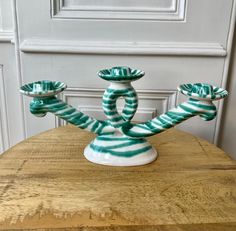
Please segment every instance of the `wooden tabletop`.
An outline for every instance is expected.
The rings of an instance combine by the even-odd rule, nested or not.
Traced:
[[[214,231],[236,230],[236,163],[229,158],[224,152],[205,141],[189,134],[172,129],[150,138],[150,142],[155,146],[159,153],[158,159],[151,164],[139,167],[111,167],[98,165],[88,162],[83,156],[83,150],[86,145],[94,136],[75,127],[67,126],[51,130],[23,141],[3,154],[0,158],[0,229],[19,230],[37,229],[44,230],[78,230],[89,231],[102,230],[163,231],[215,230]]]

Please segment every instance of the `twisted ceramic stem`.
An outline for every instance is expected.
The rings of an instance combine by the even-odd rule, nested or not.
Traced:
[[[39,98],[35,98],[31,101],[30,105],[30,109],[31,113],[35,115],[40,117],[44,116],[47,112],[50,112],[54,114],[60,118],[65,120],[70,123],[82,129],[84,129],[92,132],[98,134],[104,134],[109,133],[113,130],[112,129],[105,121],[99,121],[95,119],[90,117],[79,111],[74,108],[61,100],[54,96],[52,97]]]
[[[130,137],[136,137],[134,138],[151,136],[155,134],[159,133],[176,125],[194,116],[199,115],[205,120],[210,120],[214,119],[217,113],[215,105],[210,101],[202,101],[190,98],[188,101],[179,105],[175,108],[145,123],[139,124],[130,124],[132,123],[127,124],[121,128],[122,132],[126,135]]]
[[[132,86],[130,85],[126,88],[121,89],[117,89],[110,87],[106,90],[103,96],[103,108],[104,112],[108,119],[108,122],[114,127],[119,127],[125,124],[126,122],[131,120],[135,114],[136,111],[138,106],[138,100],[136,92]],[[118,113],[116,103],[117,99],[122,96],[123,96],[125,100],[125,105],[121,115]]]

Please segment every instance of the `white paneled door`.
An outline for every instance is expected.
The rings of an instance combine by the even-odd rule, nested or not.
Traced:
[[[235,17],[235,0],[230,0],[77,0],[16,0],[15,4],[18,36],[19,53],[21,77],[18,84],[44,79],[64,81],[69,88],[60,95],[66,101],[85,112],[100,119],[104,118],[101,103],[102,94],[108,83],[97,76],[97,70],[123,65],[144,70],[146,74],[144,78],[134,83],[140,97],[140,104],[137,115],[134,119],[144,121],[164,112],[187,98],[178,94],[176,90],[178,84],[202,82],[224,87],[226,83]],[[178,127],[207,139],[212,142],[216,142],[218,136],[222,111],[222,105],[217,105],[219,109],[219,115],[217,119],[209,122],[204,122],[199,118],[192,118]],[[52,115],[48,115],[44,118],[37,118],[29,113],[29,99],[24,96],[24,125],[26,136],[30,136],[50,128],[64,124]],[[121,99],[118,107],[122,107]]]

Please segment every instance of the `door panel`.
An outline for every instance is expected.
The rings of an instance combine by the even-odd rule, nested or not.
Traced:
[[[217,43],[225,47],[226,43],[231,15],[233,0],[188,0],[181,5],[181,12],[183,11],[184,18],[176,21],[175,19],[164,20],[156,19],[148,20],[149,15],[143,11],[139,13],[144,15],[142,19],[123,18],[120,14],[120,18],[112,19],[114,13],[109,11],[112,18],[105,17],[103,12],[100,17],[94,17],[82,18],[74,16],[74,11],[79,15],[82,15],[78,10],[70,10],[64,16],[66,10],[61,10],[59,6],[61,1],[57,0],[51,1],[51,6],[49,0],[19,0],[17,2],[19,15],[21,39],[27,39],[38,38],[62,40],[66,39],[74,41],[101,41],[105,42],[107,41],[118,42],[122,41],[127,42],[151,42],[155,43],[164,42],[211,43]],[[135,12],[123,10],[118,12],[134,16]],[[128,1],[118,1],[125,10]],[[150,1],[141,1],[145,6]],[[86,1],[88,4],[91,3],[91,9],[93,1]],[[177,1],[179,5],[183,1]],[[93,12],[96,14],[100,11]],[[154,15],[159,14],[154,12]],[[169,14],[167,12],[162,14]]]

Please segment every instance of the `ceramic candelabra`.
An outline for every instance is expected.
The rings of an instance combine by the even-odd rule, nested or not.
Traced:
[[[21,92],[26,95],[33,97],[30,106],[30,112],[39,117],[45,116],[47,112],[53,113],[57,116],[78,127],[97,134],[97,137],[84,149],[84,154],[87,159],[92,162],[105,165],[120,166],[128,166],[143,165],[154,161],[158,155],[156,151],[145,138],[154,135],[174,126],[191,117],[198,115],[204,120],[208,121],[214,119],[217,113],[216,108],[212,101],[221,99],[228,95],[226,90],[206,84],[199,83],[195,84],[184,84],[179,86],[178,90],[189,98],[186,102],[179,104],[176,108],[172,109],[165,113],[144,123],[134,124],[131,121],[138,107],[138,98],[136,92],[130,83],[144,76],[144,72],[139,70],[128,68],[130,67],[115,67],[110,69],[102,70],[98,73],[100,78],[110,81],[110,85],[106,90],[104,94],[102,103],[104,112],[107,117],[106,121],[100,121],[90,117],[79,111],[56,97],[56,95],[66,89],[66,85],[62,82],[42,81],[27,84],[21,87]],[[120,113],[117,111],[116,102],[119,97],[124,97],[125,103],[124,110]]]

